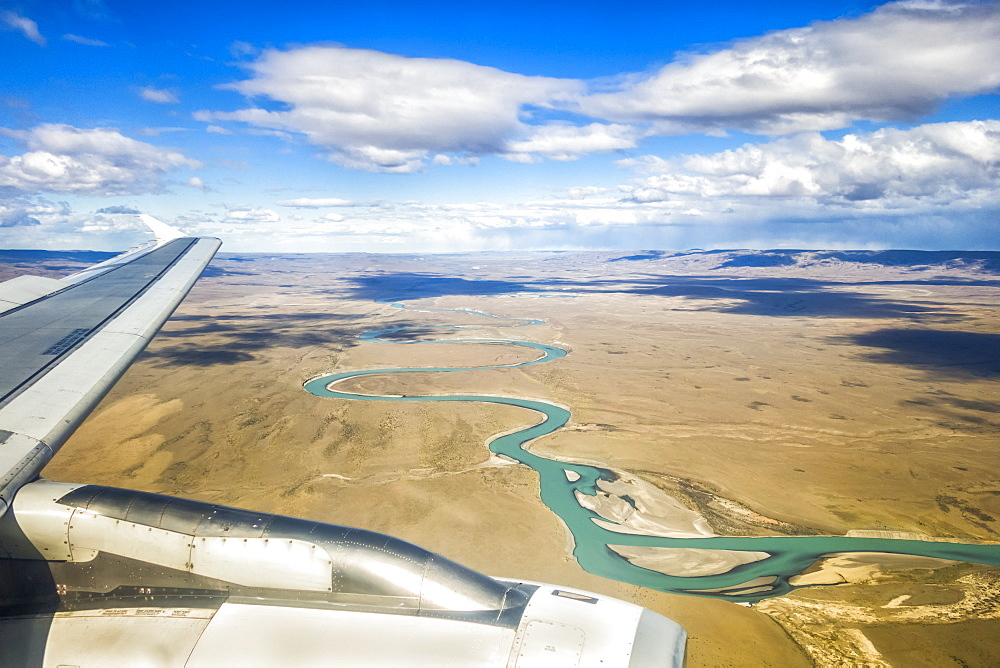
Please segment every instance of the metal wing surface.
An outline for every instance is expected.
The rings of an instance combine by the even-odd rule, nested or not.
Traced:
[[[34,478],[135,359],[182,300],[221,244],[217,239],[184,237],[178,234],[171,238],[161,229],[161,239],[61,280],[26,275],[0,285],[0,484],[0,515],[6,512],[17,489]]]
[[[215,239],[187,237],[157,221],[146,219],[158,240],[63,279],[23,277],[0,284],[0,666],[261,666],[292,665],[558,667],[626,667],[682,665],[685,646],[685,631],[672,621],[633,604],[579,590],[483,575],[411,543],[370,531],[233,508],[139,491],[40,479],[39,472],[139,354],[189,290],[221,244]]]

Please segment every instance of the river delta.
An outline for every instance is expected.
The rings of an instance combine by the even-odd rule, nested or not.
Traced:
[[[997,567],[1000,490],[996,467],[1000,327],[996,254],[739,252],[509,253],[445,256],[221,256],[146,352],[45,472],[49,478],[131,487],[369,528],[399,535],[484,572],[573,585],[638,602],[680,621],[690,631],[689,665],[988,665],[1000,657]],[[485,395],[538,403],[566,426],[510,451],[502,440],[539,423],[539,414],[508,403],[464,400]],[[342,375],[332,390],[353,397],[317,397],[302,390],[310,378],[323,388]],[[549,472],[517,464],[528,456],[553,462]],[[386,373],[419,366],[453,371]],[[569,354],[548,360],[547,347]]]

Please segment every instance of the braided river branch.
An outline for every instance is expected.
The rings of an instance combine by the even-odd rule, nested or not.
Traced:
[[[750,603],[796,590],[795,578],[824,556],[854,552],[911,555],[1000,566],[1000,545],[955,543],[883,538],[824,536],[716,537],[701,517],[676,505],[669,510],[680,511],[682,527],[666,530],[656,519],[630,523],[614,510],[626,503],[635,509],[638,504],[620,474],[604,468],[539,456],[525,449],[528,443],[563,428],[572,416],[568,409],[538,400],[486,395],[378,396],[336,390],[336,384],[360,376],[515,368],[551,362],[567,355],[565,349],[521,340],[482,339],[447,339],[431,341],[394,341],[381,338],[402,331],[427,327],[399,327],[371,331],[360,336],[362,340],[403,345],[426,343],[501,343],[530,348],[541,354],[536,359],[512,365],[432,368],[424,367],[352,371],[313,378],[304,384],[305,390],[318,397],[353,400],[404,402],[426,401],[449,402],[482,402],[520,407],[538,413],[543,419],[535,425],[493,438],[488,444],[490,451],[532,468],[539,474],[541,501],[565,522],[575,539],[574,555],[583,569],[603,577],[666,592],[714,597],[726,600]],[[519,327],[541,323],[537,320],[509,319]],[[508,320],[477,311],[459,310],[472,315]],[[470,328],[456,326],[433,328],[459,330]],[[420,309],[424,311],[455,311],[451,309]],[[400,303],[392,303],[393,308],[408,308]]]

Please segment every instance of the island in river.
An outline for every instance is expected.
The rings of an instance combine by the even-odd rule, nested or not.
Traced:
[[[525,446],[540,457],[611,472],[578,499],[622,536],[687,534],[722,538],[847,536],[859,540],[996,547],[1000,512],[996,380],[1000,376],[997,253],[715,251],[678,253],[528,253],[431,256],[322,255],[221,257],[147,351],[45,472],[49,478],[124,486],[359,526],[401,536],[485,572],[574,585],[635,601],[680,621],[690,632],[690,665],[837,665],[987,665],[999,658],[998,568],[959,560],[858,551],[856,545],[816,560],[791,581],[798,589],[747,608],[721,599],[672,594],[590,574],[577,561],[573,536],[542,500],[536,471],[486,449],[488,440],[538,421],[517,406],[482,402],[354,401],[315,397],[302,390],[307,378],[362,370],[422,367],[479,367],[463,371],[364,375],[334,386],[353,393],[414,398],[424,395],[490,395],[542,401],[571,411],[567,426]],[[617,560],[679,577],[751,568],[761,559],[746,549],[739,564],[707,547],[704,552],[640,545],[630,538],[613,548]],[[7,259],[10,272],[69,266],[75,259],[56,255]],[[496,342],[502,338],[552,345],[570,353],[547,364],[514,366],[538,357],[538,350]],[[421,345],[390,345],[362,334],[381,329],[388,340],[426,342]],[[529,327],[512,327],[512,318],[542,321]],[[748,579],[743,592],[774,583]],[[485,338],[460,344],[435,339]]]

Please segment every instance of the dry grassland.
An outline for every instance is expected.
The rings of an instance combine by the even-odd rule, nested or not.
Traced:
[[[689,665],[986,665],[1000,661],[997,569],[924,560],[836,560],[816,565],[818,581],[848,581],[843,585],[802,590],[751,609],[720,601],[669,595],[606,580],[583,572],[571,557],[565,528],[540,502],[534,472],[489,456],[487,437],[536,420],[518,408],[478,404],[374,403],[317,399],[301,390],[303,381],[318,374],[375,367],[509,364],[532,357],[530,351],[485,343],[397,345],[357,340],[362,331],[392,326],[486,325],[475,332],[426,329],[417,338],[518,338],[567,346],[570,355],[549,364],[516,369],[363,378],[344,388],[373,393],[425,394],[470,392],[539,398],[572,408],[571,426],[532,445],[539,452],[632,472],[703,514],[719,535],[844,534],[853,530],[905,531],[958,540],[1000,540],[1000,482],[997,467],[1000,360],[1000,280],[965,263],[922,267],[844,261],[768,266],[706,254],[671,258],[654,254],[614,262],[622,253],[448,256],[347,256],[227,257],[219,258],[150,347],[45,471],[49,478],[134,488],[387,531],[485,572],[572,585],[631,600],[675,618],[690,631]],[[414,308],[473,309],[508,317],[545,319],[544,325],[511,329],[473,314],[399,311],[375,298],[405,299]]]

